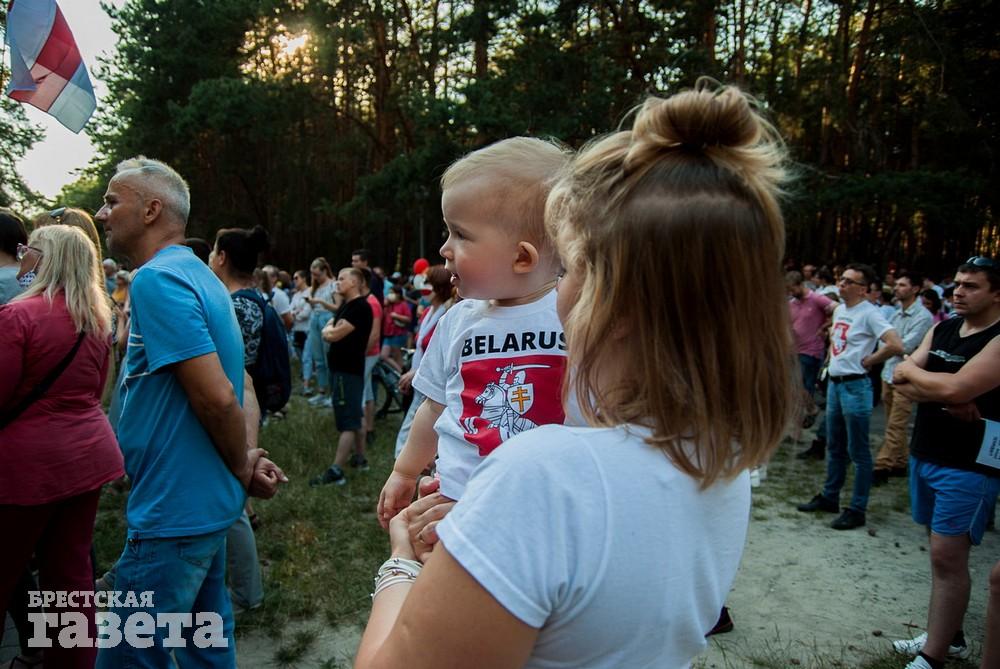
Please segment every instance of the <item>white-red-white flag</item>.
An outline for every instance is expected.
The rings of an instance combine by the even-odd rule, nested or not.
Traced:
[[[85,125],[96,108],[96,97],[88,74],[71,31],[55,0],[11,0],[8,9],[6,34],[5,38],[10,50],[12,79],[5,92],[10,97],[21,102],[30,104],[50,114],[71,130],[78,133]]]

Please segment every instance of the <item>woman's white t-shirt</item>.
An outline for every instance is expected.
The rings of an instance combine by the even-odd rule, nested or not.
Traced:
[[[526,667],[579,669],[590,668],[683,668],[707,646],[704,636],[713,626],[734,579],[745,542],[750,510],[750,487],[747,473],[700,491],[698,482],[676,468],[663,452],[644,443],[649,431],[639,427],[595,428],[546,425],[516,436],[483,460],[471,478],[461,499],[437,530],[446,550],[512,615],[541,632]]]

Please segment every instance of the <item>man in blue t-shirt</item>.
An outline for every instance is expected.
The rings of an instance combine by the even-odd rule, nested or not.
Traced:
[[[227,289],[183,243],[190,199],[187,184],[171,167],[159,162],[140,157],[119,163],[96,219],[104,225],[109,249],[138,268],[131,286],[132,320],[119,393],[120,416],[116,430],[132,485],[127,507],[128,540],[117,566],[116,586],[119,591],[151,592],[153,601],[140,608],[110,607],[125,627],[131,614],[142,611],[152,614],[194,614],[177,636],[167,625],[157,626],[151,648],[134,648],[124,641],[100,650],[97,667],[171,667],[171,652],[180,666],[236,667],[232,612],[225,584],[225,543],[227,531],[240,515],[247,495],[271,497],[285,475],[256,448],[249,448],[242,402],[244,386],[243,343]]]

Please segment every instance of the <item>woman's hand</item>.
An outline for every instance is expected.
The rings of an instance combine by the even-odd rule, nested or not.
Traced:
[[[440,482],[432,477],[426,477],[420,481],[420,491],[421,497],[406,509],[405,516],[408,521],[408,538],[417,555],[416,559],[422,562],[426,562],[439,538],[436,531],[437,525],[450,511],[456,502],[437,492]]]
[[[391,553],[391,557],[395,557],[412,560],[418,559],[415,547],[411,543],[409,533],[409,527],[408,510],[404,509],[391,520],[389,524],[389,529]]]

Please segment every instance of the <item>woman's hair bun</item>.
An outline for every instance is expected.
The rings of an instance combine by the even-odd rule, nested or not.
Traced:
[[[249,236],[252,245],[258,253],[265,251],[270,247],[269,236],[265,228],[258,224],[250,231]]]
[[[758,142],[761,135],[761,119],[752,109],[750,99],[737,88],[720,85],[709,78],[700,78],[693,89],[676,94],[667,99],[651,97],[639,109],[632,131],[633,144],[650,145],[645,148],[673,149],[678,148],[697,151],[703,151],[712,147],[735,148],[748,147]]]

